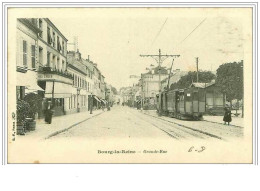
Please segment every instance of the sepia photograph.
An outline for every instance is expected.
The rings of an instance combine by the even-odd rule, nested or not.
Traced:
[[[7,21],[8,47],[7,51],[8,89],[8,154],[7,159],[8,163],[162,163],[253,163],[253,9],[249,7],[220,7],[68,7],[64,8],[50,7],[9,7],[7,13]]]

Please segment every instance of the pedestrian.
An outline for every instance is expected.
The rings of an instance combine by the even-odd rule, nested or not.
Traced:
[[[48,122],[46,123],[51,124],[52,120],[52,116],[53,114],[52,107],[53,109],[51,102],[49,102],[48,105],[48,107],[45,114],[45,122]]]
[[[45,118],[45,122],[47,122],[47,117],[48,113],[47,115],[48,107],[48,102],[46,98],[44,98],[43,103],[43,113]]]
[[[231,112],[229,108],[225,107],[224,110],[225,110],[224,117],[223,118],[224,124],[225,126],[227,122],[228,124],[229,125],[232,120],[231,116]]]

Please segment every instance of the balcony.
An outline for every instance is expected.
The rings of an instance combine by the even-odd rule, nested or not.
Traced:
[[[50,67],[40,67],[38,73],[38,80],[41,81],[54,81],[61,82],[69,84],[72,84],[73,76],[69,73],[66,71],[64,72],[60,70],[54,69],[53,69]]]

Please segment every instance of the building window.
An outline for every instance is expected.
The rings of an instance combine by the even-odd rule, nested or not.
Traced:
[[[49,68],[50,64],[50,52],[47,52],[47,65]]]
[[[42,37],[42,19],[39,19],[39,30],[40,28],[41,32],[39,32],[39,37],[43,38]]]
[[[59,36],[57,36],[57,48],[58,52],[61,52],[61,47],[60,43]]]
[[[62,39],[62,54],[64,54],[64,41]]]
[[[55,41],[56,43],[55,38],[55,32],[53,32],[53,45],[54,49],[56,46]]]
[[[51,36],[50,29],[51,28],[47,27],[47,38],[48,44],[52,45],[50,44],[52,44],[52,40]]]
[[[76,96],[74,94],[74,108],[76,108]]]
[[[41,65],[42,67],[43,63],[43,48],[41,47],[39,47],[39,65]]]
[[[31,58],[32,68],[36,68],[35,63],[35,45],[31,45]]]
[[[66,70],[65,67],[65,63],[63,59],[62,62],[62,70],[65,71]]]
[[[26,68],[27,66],[27,42],[23,40],[23,64]]]
[[[71,106],[70,104],[70,109],[72,109],[73,105],[73,96],[70,97],[71,103],[70,101]]]
[[[56,61],[56,57],[57,56],[53,55],[52,60],[52,65],[54,69],[57,69],[55,59]]]

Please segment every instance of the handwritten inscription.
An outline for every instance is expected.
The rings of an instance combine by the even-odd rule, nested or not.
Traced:
[[[196,148],[193,146],[191,146],[188,151],[189,152],[196,152],[200,153],[204,151],[206,148],[205,146],[202,146],[198,148]]]

